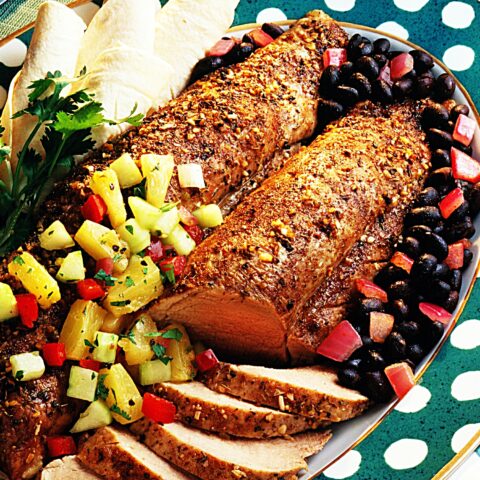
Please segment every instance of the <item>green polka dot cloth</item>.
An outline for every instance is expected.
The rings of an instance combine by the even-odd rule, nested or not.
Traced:
[[[382,480],[429,480],[459,452],[480,428],[480,282],[477,281],[467,305],[451,336],[422,379],[373,433],[320,475],[318,479]],[[474,0],[453,1],[445,0],[269,0],[241,0],[235,18],[235,24],[284,20],[288,18],[297,18],[314,7],[323,9],[339,20],[375,27],[422,46],[444,62],[467,88],[475,103],[480,104],[480,90],[478,82],[480,75],[480,3]],[[0,108],[4,103],[9,82],[23,61],[31,33],[27,33],[0,48]],[[480,451],[473,454],[451,478],[455,480],[480,480]],[[77,11],[87,22],[99,8],[94,2],[77,7]],[[4,6],[0,6],[0,25],[3,19]]]

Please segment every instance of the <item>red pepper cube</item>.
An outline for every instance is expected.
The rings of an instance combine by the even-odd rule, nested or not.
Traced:
[[[402,53],[393,58],[390,63],[390,75],[392,80],[397,80],[401,78],[405,75],[413,70],[414,66],[414,60],[412,56],[408,53]]]
[[[77,450],[75,442],[72,436],[56,436],[54,437],[47,437],[47,442],[48,450],[50,457],[58,457],[62,456],[75,454]]]
[[[145,393],[143,397],[142,413],[148,418],[155,422],[166,424],[174,422],[176,413],[176,406],[171,402],[150,393]]]
[[[86,279],[77,283],[77,291],[80,297],[85,300],[93,300],[98,299],[104,296],[105,292],[101,286],[96,280],[92,279]]]
[[[452,136],[455,140],[462,144],[466,146],[470,145],[473,139],[476,127],[476,122],[472,119],[462,114],[460,114],[457,119]]]
[[[168,257],[163,260],[159,263],[160,270],[165,273],[172,270],[176,278],[181,275],[186,265],[186,256],[177,256],[175,257]]]
[[[180,221],[183,225],[192,226],[197,225],[198,221],[196,217],[187,209],[183,206],[178,206],[178,210]]]
[[[100,270],[104,271],[106,275],[111,275],[113,274],[114,266],[114,262],[112,258],[106,257],[108,258],[103,258],[99,260],[96,262],[95,273],[96,275]]]
[[[444,262],[450,269],[459,269],[463,267],[464,261],[464,243],[460,241],[455,243],[448,246],[448,255]]]
[[[453,212],[463,204],[465,200],[464,197],[463,192],[461,188],[456,188],[448,193],[439,203],[439,209],[441,213],[443,218],[448,219]]]
[[[158,237],[152,237],[152,239],[149,247],[147,247],[146,251],[146,255],[150,257],[154,263],[158,263],[165,255],[165,249],[161,241]]]
[[[90,220],[97,223],[101,222],[105,216],[107,212],[107,206],[103,200],[99,195],[90,195],[86,202],[85,202],[81,208],[81,212],[83,216],[86,220]]]
[[[219,362],[219,361],[212,349],[208,349],[196,355],[195,360],[199,370],[202,372],[205,372],[214,368]]]
[[[63,366],[64,362],[66,361],[66,357],[65,344],[63,343],[46,343],[42,349],[43,357],[48,366],[59,367]]]
[[[34,294],[19,294],[15,296],[17,302],[17,306],[20,318],[23,325],[29,328],[33,328],[33,324],[38,320],[39,312],[38,303]]]
[[[452,314],[443,308],[437,305],[426,302],[420,302],[419,305],[419,310],[428,318],[433,321],[438,321],[444,324],[448,324],[452,318]]]
[[[399,363],[390,365],[385,368],[385,373],[392,387],[396,394],[399,398],[403,398],[411,389],[415,384],[415,380],[413,372],[410,366],[404,362]]]
[[[366,279],[355,279],[355,286],[358,292],[359,292],[367,298],[375,298],[380,300],[383,302],[388,302],[388,297],[386,292],[371,281]]]
[[[267,46],[270,43],[274,41],[274,39],[260,28],[257,28],[248,33],[248,35],[253,41],[256,46],[260,48]]]
[[[370,316],[370,330],[369,328],[370,337],[374,342],[379,343],[384,343],[386,339],[391,332],[393,328],[394,324],[394,319],[393,315],[388,314],[379,312],[371,312],[369,318]]]
[[[199,245],[203,239],[204,235],[204,233],[202,229],[197,225],[190,226],[186,225],[183,226],[185,227],[183,227],[194,241],[195,241],[196,245]]]
[[[452,167],[452,171],[454,178],[467,181],[473,183],[477,183],[480,179],[480,163],[465,153],[453,147],[452,147],[450,152]]]
[[[101,364],[100,362],[92,359],[81,359],[79,362],[79,366],[96,372],[99,372]]]
[[[398,251],[396,252],[395,252],[390,261],[392,264],[404,270],[408,273],[410,273],[414,260],[409,257],[404,253],[399,251]]]
[[[217,42],[207,53],[207,56],[218,56],[220,57],[225,55],[230,52],[235,45],[235,41],[233,39],[229,38],[223,38]]]
[[[340,66],[347,61],[347,54],[346,49],[342,48],[329,48],[324,51],[323,56],[323,68],[326,68],[331,65],[336,66]]]
[[[341,362],[347,360],[353,352],[362,346],[362,341],[359,334],[346,319],[338,324],[319,346],[316,351],[317,353],[337,362]]]

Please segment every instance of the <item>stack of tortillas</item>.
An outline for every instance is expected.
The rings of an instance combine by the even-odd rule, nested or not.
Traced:
[[[5,129],[2,140],[11,147],[11,169],[15,168],[18,153],[22,148],[35,123],[35,118],[26,116],[11,121],[10,116],[28,105],[29,85],[35,80],[46,77],[47,72],[61,71],[65,77],[75,77],[85,66],[87,73],[73,84],[73,89],[87,89],[103,105],[105,118],[116,120],[124,118],[137,106],[136,112],[145,114],[176,96],[186,85],[193,66],[230,26],[239,0],[171,0],[161,10],[158,0],[108,0],[94,17],[88,28],[74,11],[56,1],[48,1],[40,6],[30,47],[22,69],[12,82],[1,122]],[[97,146],[125,130],[129,125],[103,125],[94,129],[93,136]],[[40,143],[41,131],[32,146],[40,153],[44,153]]]

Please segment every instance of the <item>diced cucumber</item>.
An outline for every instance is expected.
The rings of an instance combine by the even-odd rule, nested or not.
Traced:
[[[29,352],[13,355],[9,358],[12,369],[12,376],[18,381],[26,381],[38,379],[45,373],[45,364],[43,359],[38,351]]]
[[[103,400],[99,399],[90,404],[84,412],[80,414],[80,417],[70,430],[70,433],[77,433],[110,425],[112,422],[112,416],[109,408]]]
[[[141,165],[143,174],[146,179],[146,198],[147,202],[157,207],[162,207],[164,203],[167,192],[173,172],[174,164],[173,155],[165,155],[145,154],[141,156]]]
[[[209,204],[199,207],[197,210],[193,211],[193,215],[197,218],[200,226],[204,228],[211,228],[219,226],[223,223],[223,216],[219,207],[215,204]]]
[[[13,318],[18,316],[17,302],[11,288],[8,284],[2,283],[0,281],[0,322]]]
[[[127,221],[118,227],[117,226],[117,231],[121,238],[123,240],[127,242],[130,248],[131,252],[135,254],[140,252],[150,245],[150,232],[147,230],[141,227],[139,223],[134,219],[128,219]]]
[[[56,250],[65,249],[71,247],[75,245],[75,243],[61,221],[57,220],[52,223],[43,233],[39,235],[40,246],[44,249],[49,251]]]
[[[128,198],[128,203],[137,222],[145,229],[151,231],[156,223],[159,219],[161,215],[160,209],[150,204],[141,198],[132,196]]]
[[[152,233],[159,237],[166,238],[180,222],[180,217],[178,208],[175,206],[168,210],[163,212],[161,212],[160,216],[155,224],[152,229]]]
[[[93,359],[105,363],[113,363],[115,362],[117,346],[119,338],[119,336],[113,333],[97,332],[94,343],[95,347],[93,351]]]
[[[91,402],[94,401],[98,379],[98,372],[78,366],[72,366],[70,371],[69,384],[67,391],[67,396]]]
[[[140,384],[143,386],[170,381],[171,377],[171,361],[166,364],[162,361],[158,359],[159,360],[148,361],[140,365],[139,368]]]
[[[80,281],[85,279],[85,270],[82,253],[81,251],[76,251],[70,253],[64,258],[58,271],[56,276],[57,280],[58,280],[64,283],[72,283]]]
[[[189,255],[194,249],[196,245],[194,241],[182,226],[179,224],[175,226],[175,227],[165,239],[165,244],[173,246],[178,255]]]
[[[137,166],[130,154],[124,153],[109,166],[116,172],[121,188],[129,188],[140,183],[143,178],[139,168]]]

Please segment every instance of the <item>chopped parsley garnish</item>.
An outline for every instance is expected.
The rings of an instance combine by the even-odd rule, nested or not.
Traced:
[[[125,419],[129,421],[131,420],[131,416],[127,414],[124,410],[120,409],[117,404],[113,404],[110,408],[111,411],[119,415]]]
[[[160,211],[163,212],[167,212],[171,210],[177,206],[180,202],[171,202],[166,204],[161,207],[160,206]]]
[[[125,285],[126,287],[130,287],[135,286],[135,283],[133,279],[129,276],[127,276],[125,280]]]
[[[146,198],[146,178],[142,180],[142,182],[135,186],[133,192],[134,196],[140,197],[144,199]]]
[[[116,263],[122,259],[122,255],[117,253],[118,254],[115,254],[113,258],[113,262]]]
[[[163,332],[153,332],[147,333],[146,332],[145,337],[161,337],[167,339],[172,339],[177,341],[181,340],[183,336],[182,332],[178,329],[177,328],[173,328]]]
[[[105,282],[106,287],[107,286],[114,286],[116,281],[118,280],[118,279],[108,274],[102,269],[101,269],[95,274],[94,278],[101,281]]]
[[[132,302],[129,300],[124,300],[122,301],[116,301],[110,302],[111,305],[117,307],[123,307],[128,305]]]
[[[21,256],[15,256],[13,260],[13,263],[21,266],[25,264],[25,262]]]
[[[135,345],[137,344],[135,338],[134,332],[132,331],[127,334],[120,334],[119,337],[120,339],[124,338],[128,340],[133,344]]]
[[[173,264],[167,264],[168,265],[163,265],[162,268],[168,267],[171,265],[171,268],[168,268],[168,270],[160,272],[163,285],[170,284],[174,285],[176,281],[174,272],[174,268]]]
[[[19,381],[21,381],[23,379],[24,375],[24,371],[22,370],[18,370],[15,375],[15,379]]]
[[[132,236],[134,233],[134,227],[131,225],[126,225],[125,228]]]
[[[95,398],[98,399],[106,400],[108,396],[109,392],[109,389],[104,385],[105,379],[107,376],[107,374],[100,374],[98,378],[98,381]]]
[[[153,341],[152,340],[151,346],[153,351],[155,355],[160,361],[166,365],[172,360],[172,358],[168,356],[166,356],[166,347],[162,345],[158,344]]]

